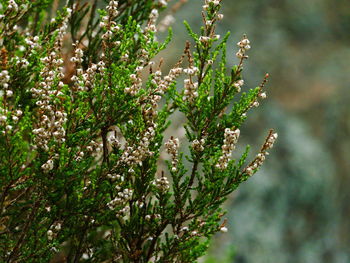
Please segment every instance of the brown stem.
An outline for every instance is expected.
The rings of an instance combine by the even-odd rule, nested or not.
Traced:
[[[108,149],[107,139],[108,127],[107,128],[106,126],[101,129],[101,134],[103,145],[103,162],[106,162],[109,167]]]
[[[167,220],[163,222],[163,223],[156,232],[156,233],[153,237],[153,239],[147,254],[146,261],[147,262],[149,261],[152,256],[152,255],[154,251],[157,240],[166,226],[167,226],[168,222]]]

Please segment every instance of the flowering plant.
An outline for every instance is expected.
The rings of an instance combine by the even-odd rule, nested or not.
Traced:
[[[188,41],[178,63],[167,73],[162,72],[162,60],[157,64],[154,58],[170,42],[171,32],[163,44],[156,40],[158,12],[166,8],[167,1],[110,1],[106,7],[97,11],[97,0],[90,5],[71,1],[50,20],[46,11],[51,1],[1,0],[0,15],[1,52],[0,100],[0,257],[2,262],[126,262],[193,262],[205,253],[211,236],[218,231],[227,232],[220,207],[228,195],[258,170],[277,137],[277,133],[270,132],[261,150],[250,164],[245,165],[248,148],[238,161],[230,158],[240,136],[240,127],[246,118],[248,110],[259,105],[259,100],[267,97],[264,91],[267,75],[260,86],[241,94],[243,64],[251,44],[245,35],[238,44],[239,63],[227,74],[226,49],[229,34],[221,38],[215,34],[216,23],[224,17],[219,13],[221,0],[206,0],[203,9],[203,25],[199,36],[185,23],[195,48]],[[175,137],[164,138],[164,132],[170,124],[169,118],[177,111],[185,116],[186,140],[189,145]],[[176,83],[180,76],[184,76],[183,88]],[[171,19],[167,15],[161,26],[165,28]],[[163,150],[168,158],[163,161]]]

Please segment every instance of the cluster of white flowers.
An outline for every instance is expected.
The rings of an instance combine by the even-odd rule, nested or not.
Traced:
[[[51,138],[54,138],[57,142],[62,143],[65,141],[65,130],[63,126],[67,119],[67,114],[61,110],[57,109],[52,101],[52,95],[60,96],[63,93],[58,90],[52,89],[52,82],[55,76],[54,71],[49,71],[45,80],[47,80],[39,84],[39,88],[32,88],[31,90],[34,96],[34,97],[38,98],[36,104],[39,108],[42,114],[40,118],[39,127],[33,130],[33,132],[36,136],[34,142],[40,147],[46,151],[48,151],[48,143]]]
[[[162,74],[161,70],[157,69],[159,70],[157,70],[154,72],[152,82],[155,86],[162,85],[161,83],[162,81]],[[152,65],[153,65],[153,63],[149,63]]]
[[[260,105],[258,101],[256,100],[252,103],[251,107],[258,107]]]
[[[15,110],[12,115],[11,118],[12,116],[12,121],[15,123],[17,123],[20,117],[22,116],[23,112],[20,110]]]
[[[19,9],[17,3],[13,0],[9,0],[8,4],[7,5],[7,10],[11,11],[18,12]]]
[[[184,95],[183,100],[188,102],[193,103],[194,101],[198,96],[198,91],[197,93],[198,87],[198,82],[192,82],[192,80],[190,79],[185,79],[184,82]]]
[[[239,80],[233,83],[233,85],[236,89],[237,92],[240,92],[241,90],[241,88],[244,84],[244,80],[242,79]]]
[[[199,37],[199,41],[203,42],[201,43],[207,43],[211,41],[209,40],[218,40],[220,37],[220,35],[214,35],[210,36],[201,36]],[[207,21],[207,23],[208,25],[210,21]]]
[[[196,67],[192,67],[191,65],[191,67],[184,69],[183,70],[184,73],[190,76],[193,76],[199,72],[199,69]]]
[[[184,93],[183,100],[188,102],[193,103],[196,97],[197,98],[198,96],[198,91],[197,93],[198,87],[198,83],[192,81],[192,76],[193,76],[199,72],[199,69],[196,67],[191,66],[182,70],[182,71],[190,77],[184,80]]]
[[[79,146],[78,145],[77,150],[74,160],[78,162],[82,160],[85,155],[84,151],[80,149],[82,148]]]
[[[206,10],[209,8],[210,4],[214,4],[212,5],[217,6],[220,4],[220,0],[205,0],[205,5],[203,5],[203,9]]]
[[[74,56],[69,60],[74,63],[81,64],[83,61],[83,50],[78,47],[78,43],[72,45],[75,47],[74,54]]]
[[[5,111],[2,109],[0,109],[0,123],[1,125],[5,125],[7,120],[7,116],[5,115],[7,111]]]
[[[155,133],[155,132],[157,125],[158,124],[154,123],[150,120],[151,121],[147,121],[147,127],[145,131],[143,133],[142,137],[140,141],[140,144],[137,149],[140,153],[141,159],[143,160],[146,156],[150,156],[154,153],[149,151],[149,146],[150,142],[154,139]]]
[[[267,97],[266,93],[264,92],[260,92],[258,95],[259,98],[262,99],[266,99]],[[258,100],[255,100],[251,105],[251,107],[258,107],[260,104]]]
[[[9,89],[9,85],[10,77],[9,72],[6,70],[2,70],[0,73],[0,85],[3,87],[4,91],[4,95],[7,97],[12,97],[13,93],[13,91]]]
[[[93,140],[92,139],[86,147],[86,151],[94,156],[98,156],[103,150],[103,143],[99,143]]]
[[[162,79],[161,77],[161,73],[157,73],[157,71],[153,80],[152,80],[157,87],[154,93],[163,94],[167,91],[170,86],[175,80],[183,71],[183,69],[177,65],[174,68],[170,69],[169,73]],[[159,98],[158,97],[159,100],[158,101],[161,99]]]
[[[107,40],[111,38],[113,35],[113,34],[112,30],[108,30],[101,36],[103,40]]]
[[[204,42],[202,43],[206,43],[209,42],[211,38],[207,36],[200,36],[199,39],[199,41]]]
[[[198,237],[202,236],[202,234],[200,230],[198,229],[191,229],[193,228],[188,226],[184,226],[178,229],[180,230],[178,231],[179,235],[174,235],[174,238],[177,239],[182,238],[184,237],[189,238],[197,236]]]
[[[107,26],[108,29],[107,30],[101,37],[102,37],[102,39],[106,40],[110,39],[113,35],[115,33],[119,32],[120,30],[120,26],[115,23],[117,22],[111,21],[105,21],[107,22],[102,22],[100,23],[105,23],[109,22],[109,24]],[[114,42],[115,45],[117,46],[121,43],[118,41]],[[105,16],[104,18],[106,18]]]
[[[124,181],[124,176],[121,176],[123,175],[112,173],[114,174],[109,173],[108,175],[107,173],[107,178],[108,178],[113,181],[117,181],[115,180],[122,182]]]
[[[111,19],[115,17],[119,14],[118,9],[118,1],[111,0],[106,8],[107,9]]]
[[[154,154],[149,149],[150,142],[152,141],[155,135],[155,132],[156,124],[152,123],[153,124],[149,125],[142,135],[142,137],[138,140],[138,144],[137,144],[132,147],[133,146],[128,146],[128,143],[125,144],[125,147],[121,157],[118,162],[117,167],[121,164],[125,164],[131,167],[136,164],[141,165],[142,165],[142,161],[148,156],[152,156]],[[133,168],[129,168],[129,172],[133,172]]]
[[[87,91],[92,88],[93,84],[93,81],[98,69],[97,65],[92,63],[85,73],[81,75],[81,79],[83,79],[78,82],[78,85],[79,83],[78,90],[83,91]],[[81,73],[78,70],[77,69],[77,74]]]
[[[57,30],[58,34],[58,36],[55,44],[55,48],[59,49],[59,50],[61,49],[64,36],[66,33],[68,27],[69,21],[70,18],[72,13],[72,9],[68,8],[66,9],[68,14],[67,15],[62,22],[61,27]]]
[[[272,148],[278,136],[278,134],[272,131],[271,130],[261,150],[257,155],[255,158],[244,170],[249,176],[253,175],[258,168],[262,165],[265,160],[267,155],[269,154],[267,151]]]
[[[124,89],[124,92],[133,96],[137,95],[140,90],[142,87],[142,82],[141,73],[139,72],[138,71],[135,75],[134,73],[130,75],[131,83],[132,81],[132,86]]]
[[[134,155],[134,148],[130,146],[129,147],[127,142],[126,144],[121,157],[118,163],[118,166],[120,163],[124,163],[130,166],[134,165],[135,163],[139,163],[142,161],[135,156]]]
[[[156,22],[159,16],[159,13],[157,9],[152,9],[151,14],[150,12],[149,19],[147,25],[145,29],[145,33],[152,32],[157,32]]]
[[[177,66],[170,70],[169,74],[162,79],[162,72],[158,70],[154,72],[152,81],[156,88],[152,90],[148,94],[141,98],[142,103],[141,104],[142,112],[146,126],[146,128],[140,140],[138,145],[133,147],[126,147],[121,159],[125,163],[129,164],[141,163],[144,158],[153,154],[149,149],[149,144],[153,139],[155,135],[156,126],[155,119],[157,115],[158,102],[161,100],[161,94],[164,94],[169,87],[174,81],[182,72],[182,68]],[[140,66],[136,70],[136,74],[132,74],[131,78],[135,81],[134,85],[135,89],[127,90],[127,92],[137,92],[141,87],[141,77],[138,77],[144,67]],[[154,63],[148,63],[151,65]]]
[[[110,1],[107,7],[106,8],[108,11],[108,15],[104,16],[101,18],[100,27],[105,28],[106,30],[106,32],[101,36],[103,40],[110,40],[114,33],[118,32],[120,30],[120,26],[116,24],[116,22],[112,20],[119,14],[118,7],[118,1],[112,1],[114,0]]]
[[[29,61],[27,59],[18,57],[19,56],[14,56],[10,61],[11,64],[15,64],[20,67],[23,68],[24,68],[28,67],[29,63]]]
[[[162,83],[166,86],[168,86],[172,83],[173,83],[176,78],[183,72],[183,68],[176,66],[170,70],[168,75],[164,77],[164,83]]]
[[[245,34],[242,39],[237,44],[238,48],[239,46],[239,50],[236,54],[236,55],[239,59],[248,58],[247,54],[246,56],[246,51],[250,49],[251,48],[250,43],[250,42]]]
[[[29,48],[31,51],[35,49],[40,47],[39,42],[38,44],[39,38],[38,36],[34,36],[34,37],[29,36],[25,39],[25,43],[29,46]]]
[[[162,192],[164,192],[168,190],[170,188],[168,179],[166,178],[168,177],[163,176],[160,178],[154,180],[156,181],[153,181],[153,185],[155,185],[157,189],[158,189]]]
[[[264,99],[268,98],[267,97],[267,96],[266,92],[263,92],[259,93],[259,98]]]
[[[103,73],[105,70],[105,64],[102,60],[97,64],[92,63],[86,70],[85,73],[82,67],[83,57],[83,49],[79,48],[77,44],[74,44],[75,51],[74,52],[74,56],[69,60],[74,63],[75,68],[76,72],[71,78],[71,80],[78,91],[87,91],[92,88],[94,78],[97,72]],[[104,58],[104,54],[102,54],[102,58]]]
[[[178,157],[179,139],[177,138],[171,137],[165,144],[166,151],[170,156],[171,154],[172,162],[172,172],[176,172],[177,168],[176,167],[178,163]]]
[[[10,131],[13,129],[13,126],[9,124],[9,120],[7,116],[7,115],[9,111],[6,109],[0,108],[0,125],[5,127],[5,130],[2,131],[3,134],[7,133],[5,131],[9,132]],[[11,118],[13,123],[16,124],[19,120],[23,113],[21,110],[14,110],[9,112],[11,112]]]
[[[49,231],[48,229],[47,234],[48,240],[52,241],[50,240],[52,240],[56,237],[58,233],[61,229],[61,223],[59,222],[55,222],[55,223],[51,225]]]
[[[78,47],[78,43],[75,44],[73,44],[74,48],[74,54],[70,61],[74,63],[76,74],[74,74],[71,78],[71,80],[78,91],[86,91],[88,90],[87,86],[85,82],[86,82],[88,78],[88,74],[86,72],[85,75],[82,67],[83,57],[84,54],[82,49]],[[97,66],[93,64],[96,72]]]
[[[64,125],[67,119],[67,115],[59,105],[58,106],[54,99],[63,99],[63,94],[60,89],[64,86],[63,81],[55,82],[64,77],[63,60],[59,55],[59,51],[61,50],[63,38],[67,28],[68,19],[70,15],[71,11],[69,8],[68,13],[69,13],[62,23],[61,27],[57,31],[58,35],[54,44],[54,50],[47,56],[41,59],[41,60],[45,66],[42,70],[41,75],[42,82],[41,80],[36,87],[31,88],[32,96],[37,99],[36,104],[37,105],[40,118],[34,130],[33,129],[35,147],[39,147],[47,152],[50,150],[48,145],[50,140],[54,139],[59,145],[65,141],[65,132]],[[41,166],[45,172],[52,170],[54,166],[54,159],[58,159],[58,156],[51,156],[46,163]]]
[[[54,160],[50,158],[51,159],[48,159],[46,163],[44,163],[41,167],[45,173],[46,172],[51,171],[54,167]]]
[[[53,96],[58,97],[64,94],[59,89],[63,84],[62,82],[58,83],[58,90],[55,87],[55,78],[63,78],[63,60],[58,57],[56,52],[51,52],[49,56],[42,59],[42,60],[46,65],[41,73],[42,80],[36,88],[32,88],[31,91],[34,97],[37,98],[36,104],[39,108],[41,114],[39,123],[37,128],[32,131],[36,136],[34,140],[37,146],[47,151],[49,150],[48,143],[51,138],[54,138],[57,142],[62,143],[65,141],[65,130],[63,126],[66,121],[67,114],[62,109],[58,109],[53,100]]]
[[[209,20],[205,21],[205,24],[208,30],[209,26],[210,27],[214,24],[215,20],[222,20],[224,16],[223,14],[218,13],[218,9],[214,9],[214,13],[215,12],[212,20]],[[206,0],[204,5],[201,7],[203,7],[203,11],[208,11],[209,8],[211,3],[215,6],[214,7],[218,6],[219,5],[221,1],[219,0]]]
[[[150,13],[146,27],[143,29],[141,29],[141,33],[143,34],[144,40],[145,38],[147,44],[151,44],[155,39],[155,35],[153,34],[157,32],[156,22],[159,16],[158,10],[156,9],[152,9]],[[138,59],[140,63],[140,64],[144,66],[148,64],[150,59],[149,54],[149,52],[146,47],[139,50]]]
[[[151,142],[154,138],[157,125],[156,126],[155,118],[157,117],[157,113],[158,103],[161,99],[161,95],[167,90],[170,85],[181,72],[183,70],[180,68],[175,68],[170,71],[169,76],[165,76],[163,80],[161,70],[157,70],[153,75],[152,83],[157,87],[154,90],[150,90],[148,94],[140,98],[143,118],[146,126],[141,138],[138,140],[138,144],[133,147],[126,148],[126,150],[121,158],[125,157],[125,162],[130,164],[135,163],[141,164],[145,157],[153,155],[153,152],[149,150],[149,146]],[[138,75],[144,67],[140,66],[136,70]],[[135,74],[133,77],[137,82],[137,77]],[[150,63],[151,65],[154,63]]]
[[[115,198],[111,200],[111,201],[107,203],[108,208],[112,210],[113,210],[117,207],[116,206],[124,204],[129,201],[132,197],[133,191],[132,189],[127,189],[127,188],[117,193]]]
[[[164,94],[169,87],[174,81],[181,73],[183,69],[177,66],[171,69],[168,75],[162,78],[162,74],[160,70],[154,71],[152,82],[156,88],[151,90],[149,93],[141,98],[141,106],[142,112],[146,127],[141,137],[138,141],[138,144],[133,146],[125,147],[121,160],[121,163],[125,163],[129,165],[137,164],[141,165],[145,157],[153,155],[153,152],[149,150],[149,146],[155,135],[156,127],[155,119],[157,115],[158,104],[161,99],[161,94]],[[138,75],[144,67],[140,66],[136,70]],[[135,73],[132,77],[137,83],[137,76]],[[151,66],[154,63],[150,63]]]
[[[160,95],[151,94],[153,95],[149,96],[150,100],[149,99],[149,104],[145,105],[146,104],[142,105],[142,111],[145,123],[147,128],[146,129],[141,140],[145,142],[146,144],[146,141],[148,146],[151,141],[152,141],[155,135],[155,132],[157,125],[155,122],[155,119],[157,115],[157,108],[158,104],[157,103],[159,100]]]
[[[116,148],[120,148],[121,146],[121,142],[119,141],[114,133],[112,133],[108,135],[107,140],[110,146]]]
[[[202,152],[204,149],[205,140],[203,138],[199,140],[197,139],[195,139],[192,143],[192,145],[191,143],[193,149],[198,152]]]
[[[226,169],[231,155],[233,151],[238,140],[240,134],[240,130],[238,129],[233,130],[229,128],[225,129],[224,139],[224,143],[222,146],[222,155],[219,159],[217,165],[216,163],[216,167],[222,170]]]
[[[53,240],[54,236],[54,234],[52,230],[50,228],[47,232],[48,241],[49,239],[50,241]]]

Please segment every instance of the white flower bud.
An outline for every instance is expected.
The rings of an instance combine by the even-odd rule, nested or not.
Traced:
[[[228,232],[227,226],[226,228],[225,226],[220,228],[220,232],[224,233]]]
[[[12,97],[13,95],[13,91],[11,90],[6,90],[6,96],[8,97]]]

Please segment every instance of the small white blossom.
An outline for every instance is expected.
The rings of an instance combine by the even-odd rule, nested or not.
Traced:
[[[224,233],[228,232],[228,228],[224,226],[220,228],[220,232]]]
[[[165,144],[165,146],[167,153],[171,155],[172,161],[172,172],[176,172],[177,168],[176,168],[178,161],[177,157],[178,153],[179,143],[179,139],[177,138],[171,137]]]
[[[249,57],[245,55],[246,51],[250,49],[252,47],[248,44],[250,44],[250,42],[247,38],[246,35],[244,35],[241,41],[240,40],[237,44],[238,48],[239,46],[239,50],[236,54],[236,56],[240,59],[246,58]]]
[[[224,137],[224,143],[222,146],[222,155],[219,159],[217,165],[216,163],[216,167],[222,170],[223,170],[228,167],[227,166],[229,161],[229,159],[233,151],[238,140],[240,133],[240,129],[232,130],[226,127]]]

